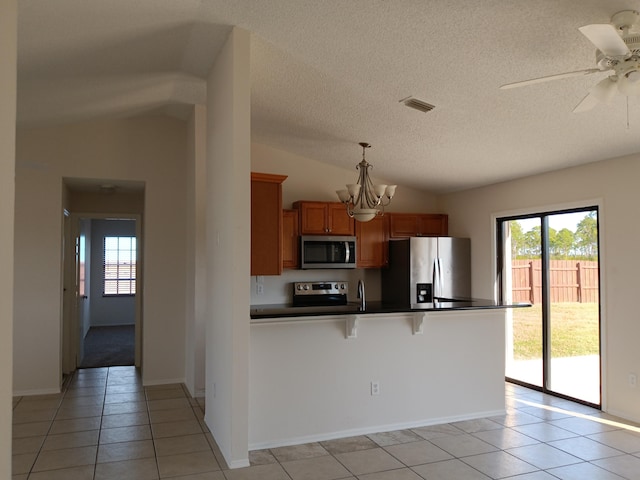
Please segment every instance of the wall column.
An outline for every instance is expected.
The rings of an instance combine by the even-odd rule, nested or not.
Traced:
[[[12,426],[12,395],[13,389],[12,380],[13,358],[13,295],[14,285],[13,281],[15,170],[16,93],[17,81],[17,0],[3,0],[0,4],[0,226],[0,403],[0,478],[11,478]]]
[[[186,231],[187,239],[186,324],[186,346],[185,375],[187,388],[192,396],[203,396],[205,391],[205,361],[206,341],[205,337],[206,293],[206,254],[205,231],[206,177],[206,107],[202,105],[195,105],[188,125],[187,209],[186,213],[187,221]]]
[[[249,384],[248,380],[250,303],[249,287],[250,273],[250,34],[244,30],[235,27],[215,61],[207,82],[206,238],[207,256],[206,373],[206,413],[205,420],[229,466],[233,468],[248,466],[248,406]]]

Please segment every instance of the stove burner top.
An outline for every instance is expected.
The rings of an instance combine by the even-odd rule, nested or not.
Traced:
[[[347,305],[348,283],[343,281],[334,281],[328,282],[297,282],[293,283],[293,306],[316,306],[339,305]]]

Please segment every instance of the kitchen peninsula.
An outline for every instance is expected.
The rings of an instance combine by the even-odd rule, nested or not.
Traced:
[[[258,262],[252,262],[252,306],[250,312],[249,419],[249,449],[254,450],[504,414],[505,324],[508,307],[488,300],[459,300],[471,295],[468,279],[466,292],[438,293],[458,300],[420,303],[420,309],[411,309],[410,304],[428,301],[438,289],[393,278],[383,287],[385,272],[391,272],[400,264],[393,261],[392,242],[398,245],[413,237],[439,237],[448,235],[448,215],[439,213],[389,213],[368,223],[348,223],[347,228],[335,218],[345,220],[344,206],[334,202],[296,201],[286,217],[287,230],[266,239],[259,225],[264,216],[259,209],[279,210],[282,204],[280,188],[269,188],[272,202],[258,201],[252,211],[252,239],[260,248],[258,257],[282,258],[273,269],[257,268]],[[300,235],[333,236],[320,239],[328,244],[335,242],[337,233],[350,241],[355,232],[356,268],[324,264],[343,263],[345,256],[332,254],[319,260],[320,253],[341,251],[338,244],[316,252],[315,261],[324,265],[321,269],[300,270],[303,246]],[[326,293],[344,295],[343,301],[329,306],[296,304],[296,296],[315,292],[314,281],[319,290],[338,290]],[[345,286],[366,281],[373,301],[348,303]],[[401,290],[414,293],[416,297],[383,302],[396,283]],[[253,174],[252,184],[272,180],[265,174]],[[467,240],[466,252],[461,258],[468,264],[470,247]],[[261,247],[272,248],[270,255]]]
[[[487,300],[472,300],[460,302],[438,302],[416,309],[386,306],[379,302],[370,302],[362,312],[359,303],[337,307],[297,308],[274,305],[253,306],[251,310],[250,421],[249,441],[251,450],[293,444],[498,415],[504,414],[504,371],[505,319],[508,308],[526,305],[501,305]]]

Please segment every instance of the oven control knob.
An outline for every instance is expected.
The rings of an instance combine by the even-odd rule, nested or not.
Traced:
[[[309,290],[309,285],[307,284],[306,283],[303,287],[304,290]]]
[[[339,288],[338,283],[337,285],[336,283],[334,287],[337,291]]]
[[[302,285],[298,284],[296,287],[297,290],[302,290]]]
[[[346,284],[341,284],[340,287],[343,291],[346,287],[345,286],[345,285]]]

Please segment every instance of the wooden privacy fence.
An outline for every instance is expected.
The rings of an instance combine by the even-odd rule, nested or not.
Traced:
[[[569,302],[590,303],[598,302],[598,261],[550,260],[550,299],[551,303]],[[541,283],[542,279],[540,259],[512,260],[512,293],[514,302],[529,302],[535,304],[541,302]]]

